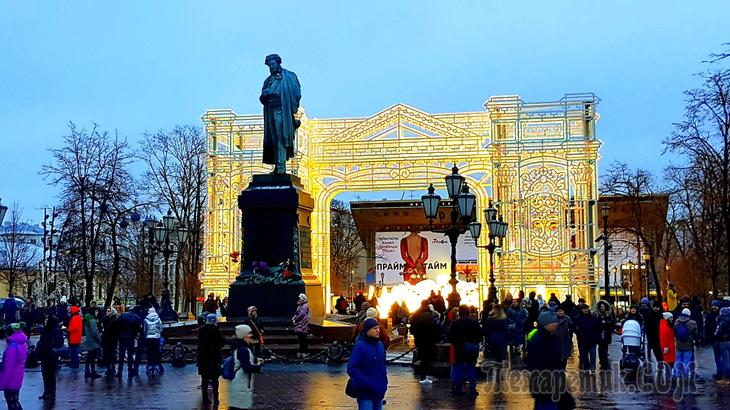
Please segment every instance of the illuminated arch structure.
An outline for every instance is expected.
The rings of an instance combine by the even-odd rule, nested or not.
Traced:
[[[431,114],[399,103],[369,117],[324,119],[310,118],[301,110],[302,125],[298,131],[296,157],[287,164],[292,173],[298,176],[315,203],[311,219],[311,269],[303,269],[307,284],[320,287],[329,312],[330,238],[330,202],[339,193],[390,190],[425,191],[430,182],[445,190],[443,179],[455,162],[477,197],[479,210],[484,209],[491,198],[510,224],[504,248],[495,263],[496,283],[501,290],[536,289],[547,297],[552,290],[562,296],[568,293],[592,299],[596,286],[595,252],[593,244],[597,228],[597,163],[601,143],[595,136],[597,96],[591,94],[568,94],[558,101],[542,103],[525,103],[517,96],[494,96],[484,104],[485,111]],[[208,140],[208,205],[206,225],[203,283],[206,290],[225,295],[241,269],[235,253],[241,251],[241,228],[237,197],[255,174],[271,172],[271,167],[261,162],[263,132],[261,115],[238,115],[230,110],[208,110],[202,118]],[[480,290],[485,296],[488,283],[488,253],[480,248],[479,259]],[[483,213],[479,212],[480,222],[485,223]]]

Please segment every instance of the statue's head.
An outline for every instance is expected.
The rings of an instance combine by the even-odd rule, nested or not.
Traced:
[[[267,56],[265,60],[265,64],[269,67],[271,75],[272,74],[276,74],[280,73],[282,68],[281,65],[281,61],[282,61],[279,55],[277,54],[272,54]]]

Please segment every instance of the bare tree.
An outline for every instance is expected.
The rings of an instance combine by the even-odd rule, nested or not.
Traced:
[[[612,228],[613,231],[627,233],[637,238],[637,248],[641,248],[645,255],[649,255],[648,266],[649,271],[656,286],[657,297],[660,303],[662,299],[661,285],[656,267],[656,262],[661,250],[666,228],[667,200],[667,195],[658,192],[652,173],[646,170],[638,169],[633,170],[623,163],[616,162],[611,165],[606,175],[602,176],[601,194],[620,196],[626,209],[624,219],[616,222]]]
[[[728,292],[730,292],[730,268],[727,261],[730,257],[730,178],[730,68],[714,66],[711,69],[698,75],[702,81],[702,86],[685,92],[686,105],[683,121],[674,124],[675,130],[664,142],[666,151],[682,155],[684,160],[684,164],[670,167],[670,171],[676,175],[675,181],[680,189],[685,191],[685,213],[692,218],[694,226],[692,233],[698,255],[712,258],[713,287],[717,286],[717,280],[721,270],[726,274]],[[711,54],[713,65],[726,61],[727,53]]]
[[[30,225],[26,222],[22,220],[22,211],[15,202],[8,222],[0,228],[0,280],[7,283],[9,293],[14,293],[17,284],[25,282],[32,278],[35,273],[37,266],[38,258],[37,258],[39,247],[31,242],[29,237],[30,231]]]
[[[75,239],[81,270],[84,276],[84,299],[87,304],[94,298],[94,279],[99,267],[99,258],[102,254],[108,233],[110,213],[117,207],[121,207],[129,201],[130,195],[128,188],[130,177],[127,169],[132,157],[126,142],[116,134],[101,130],[94,124],[90,130],[77,128],[73,123],[69,123],[69,134],[64,137],[64,145],[60,148],[51,149],[54,161],[43,166],[41,173],[49,179],[49,183],[60,186],[62,203],[61,212],[67,219],[66,223],[77,226]]]
[[[189,229],[187,243],[181,245],[175,261],[176,273],[182,268],[182,279],[175,273],[175,309],[179,309],[179,289],[183,289],[183,304],[186,309],[192,311],[200,288],[198,275],[202,268],[201,260],[203,241],[203,227],[207,189],[206,138],[201,128],[193,126],[177,126],[169,131],[161,130],[154,133],[144,133],[137,156],[148,166],[142,179],[146,182],[145,189],[151,190],[152,200],[159,208],[171,210],[174,217]]]
[[[337,289],[343,291],[343,279],[349,280],[351,271],[357,267],[358,260],[364,249],[351,211],[345,203],[337,200],[333,200],[331,206],[331,213],[330,258],[331,276],[335,281],[332,285],[333,292],[337,293]]]

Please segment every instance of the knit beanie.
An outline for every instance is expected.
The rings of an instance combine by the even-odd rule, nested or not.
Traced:
[[[154,307],[150,307],[148,310],[148,314],[155,313],[156,313],[156,311]]]
[[[377,309],[371,307],[367,309],[366,313],[366,317],[369,318],[377,318],[378,314],[378,313]]]
[[[246,325],[237,325],[235,328],[235,334],[237,339],[242,339],[248,334],[252,333],[252,330],[250,326]]]
[[[557,318],[556,314],[548,310],[541,313],[540,313],[537,321],[539,327],[544,327],[552,323],[553,323],[557,322]]]
[[[212,313],[211,313],[206,316],[206,323],[210,324],[214,324],[217,322],[217,318],[216,314]]]
[[[673,316],[671,312],[663,312],[663,314],[662,315],[665,320],[669,320],[669,319],[673,318]]]
[[[681,313],[681,315],[686,316],[690,316],[691,314],[690,310],[688,308],[684,308]]]
[[[379,326],[379,322],[376,319],[372,318],[367,318],[363,323],[363,333],[365,334],[371,329],[374,327]]]

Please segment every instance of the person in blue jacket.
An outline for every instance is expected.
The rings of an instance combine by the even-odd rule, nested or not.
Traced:
[[[380,327],[378,321],[373,318],[367,318],[363,323],[363,330],[357,339],[348,363],[347,372],[354,385],[354,395],[357,400],[359,410],[381,410],[388,383],[384,347],[380,339]]]

